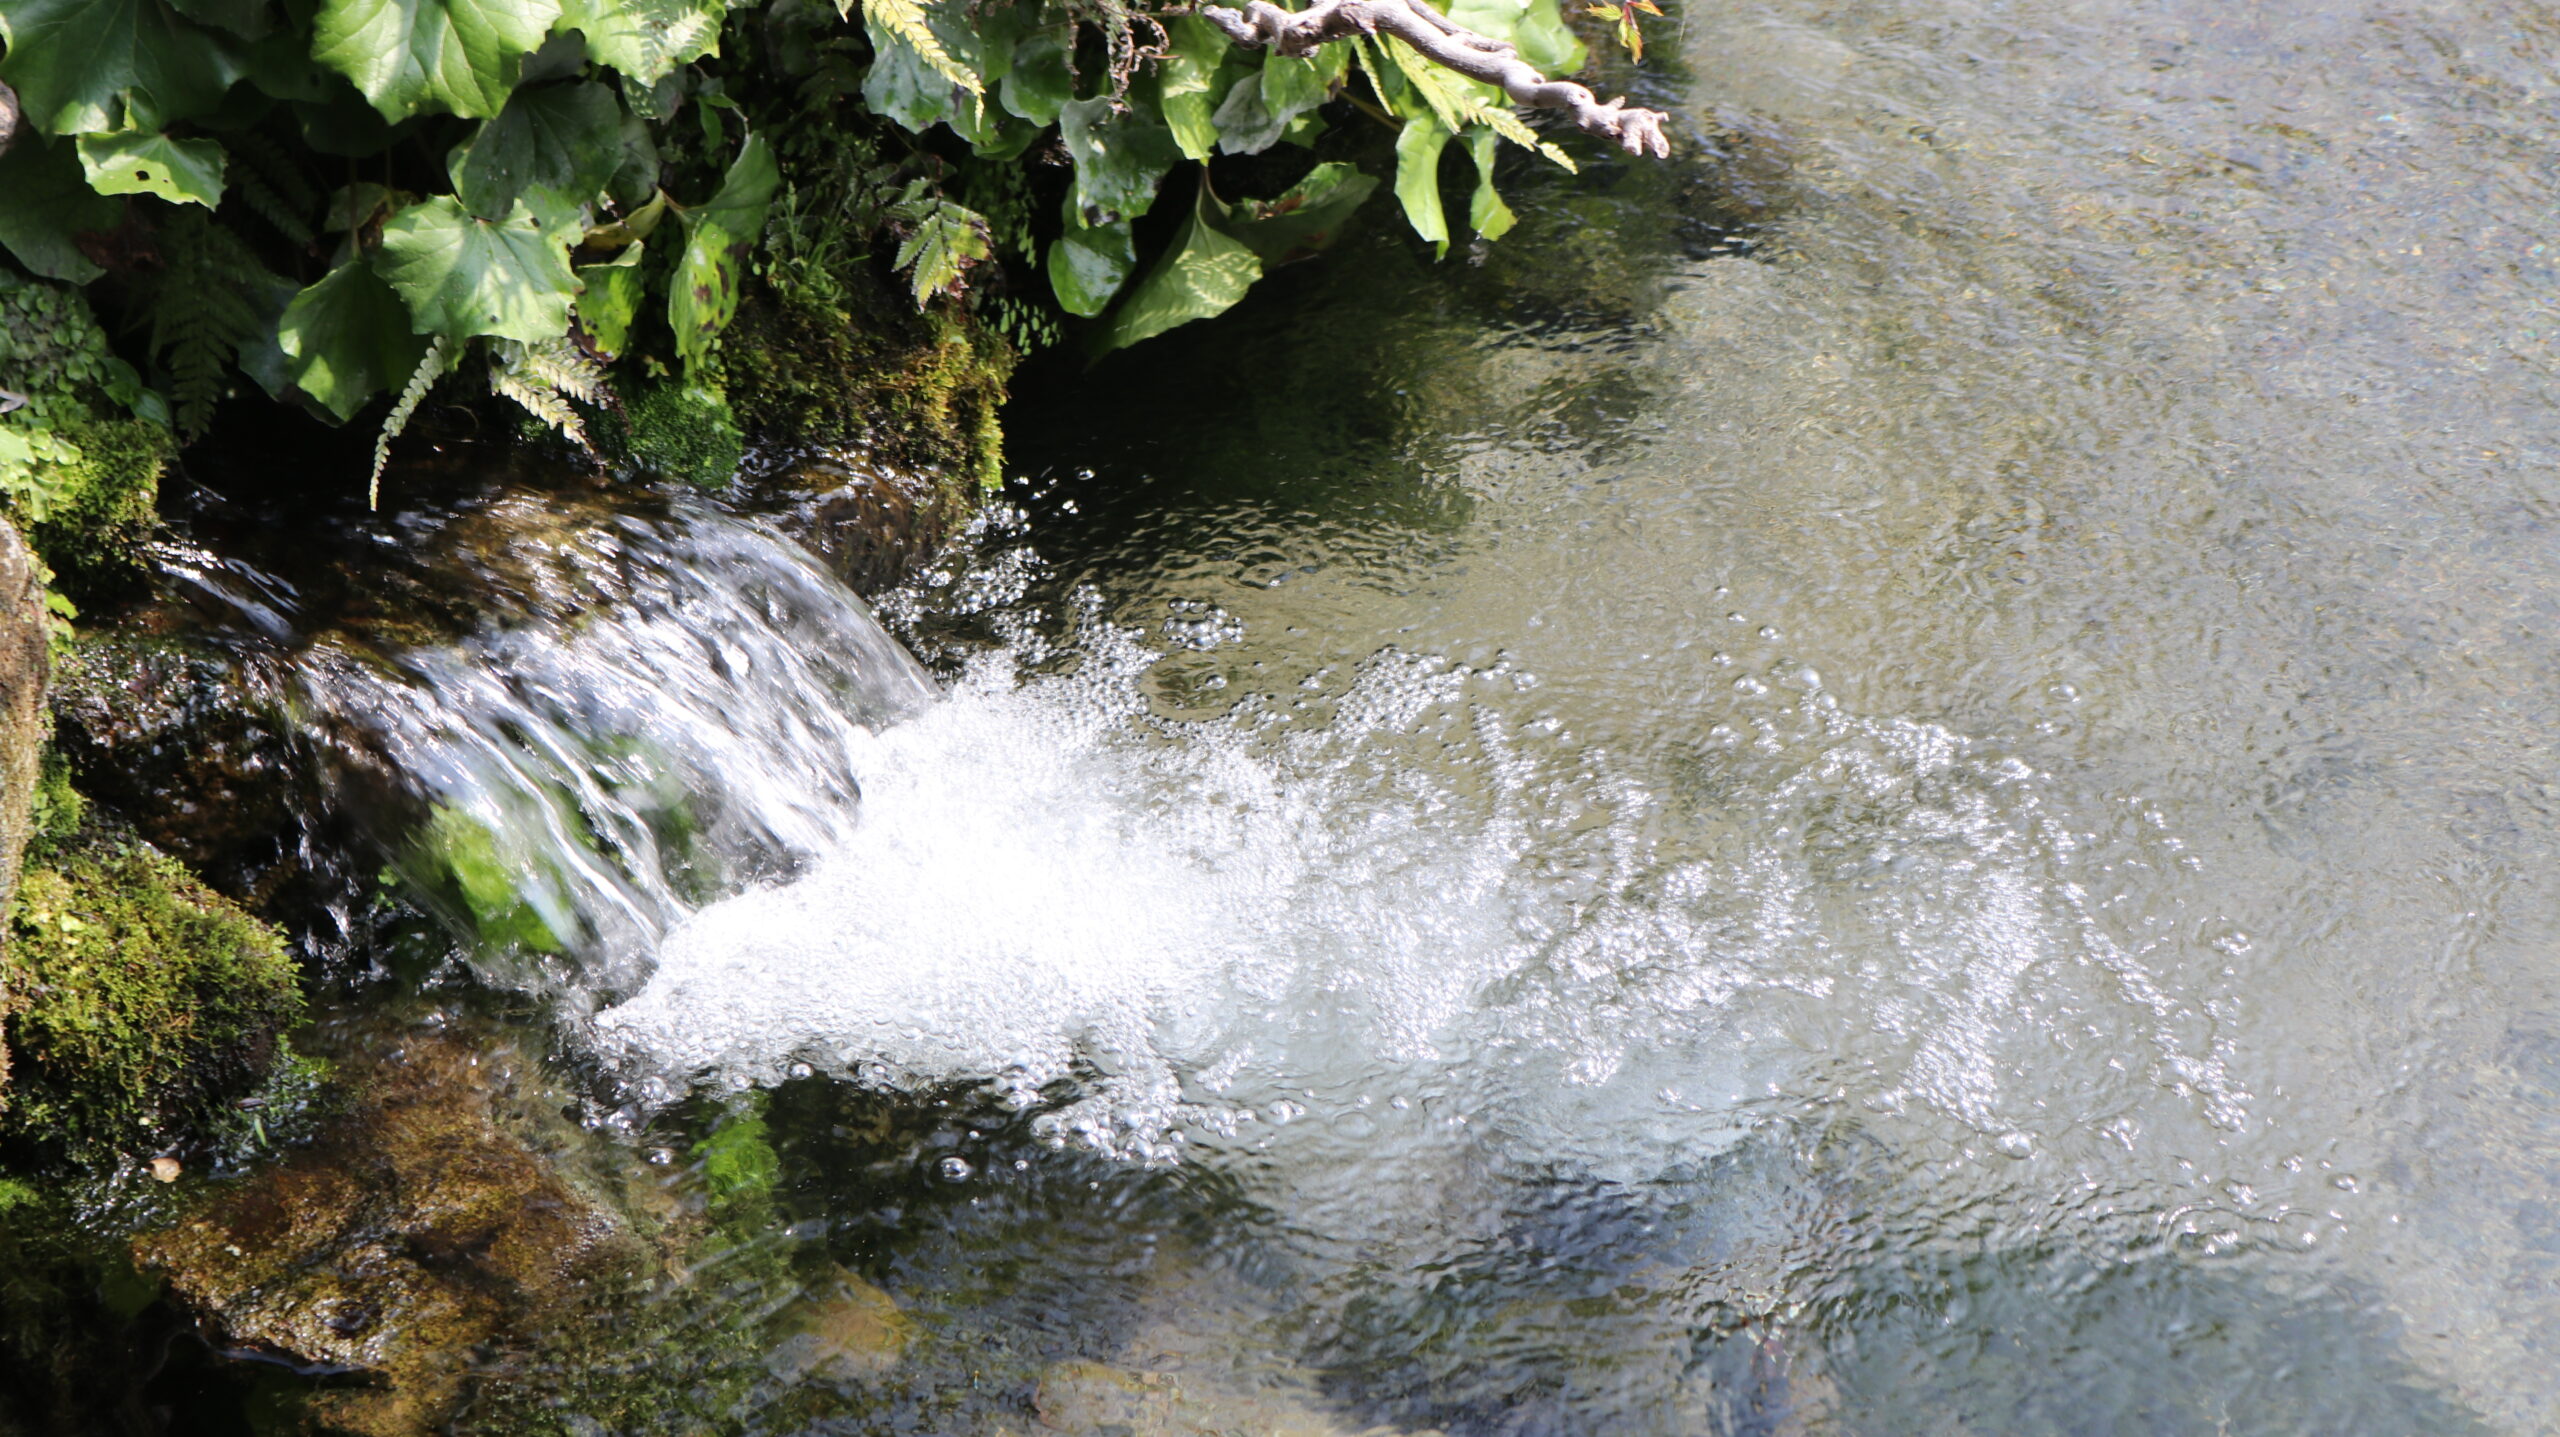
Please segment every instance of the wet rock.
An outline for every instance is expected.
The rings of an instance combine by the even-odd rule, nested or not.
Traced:
[[[256,902],[291,863],[297,836],[285,742],[262,697],[244,681],[229,655],[182,639],[145,634],[86,636],[69,651],[56,676],[53,708],[55,741],[82,793],[117,810],[154,846],[183,860],[224,893]]]
[[[913,1336],[913,1323],[886,1292],[841,1269],[787,1322],[787,1334],[774,1350],[770,1365],[776,1376],[793,1383],[813,1378],[835,1382],[874,1381],[897,1369]]]
[[[899,469],[859,450],[813,456],[750,485],[750,505],[774,516],[784,529],[858,593],[875,594],[900,582],[929,555],[958,518],[946,512],[949,501],[931,478]]]
[[[5,913],[16,889],[45,736],[43,718],[48,671],[48,650],[42,592],[32,556],[15,527],[0,519],[0,913]],[[7,1012],[11,1001],[6,962],[0,959],[0,1012]],[[0,1094],[5,1094],[10,1076],[5,1046],[0,1046]]]
[[[362,1375],[367,1385],[321,1392],[309,1404],[316,1430],[393,1437],[436,1430],[466,1395],[476,1353],[496,1338],[542,1326],[598,1280],[644,1266],[648,1249],[610,1208],[571,1184],[554,1161],[515,1130],[538,1079],[531,1057],[481,1035],[423,1032],[341,1061],[351,1105],[311,1144],[283,1162],[208,1194],[183,1221],[133,1241],[136,1265],[160,1275],[220,1343],[313,1370]]]

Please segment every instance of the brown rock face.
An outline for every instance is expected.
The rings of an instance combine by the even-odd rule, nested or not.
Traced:
[[[539,1326],[595,1279],[631,1269],[645,1259],[645,1248],[606,1208],[567,1185],[551,1162],[509,1129],[503,1114],[530,1076],[531,1059],[462,1036],[417,1035],[341,1068],[360,1097],[320,1140],[285,1162],[211,1196],[178,1226],[136,1239],[136,1264],[161,1274],[222,1342],[304,1364],[366,1373],[374,1384],[324,1394],[311,1413],[324,1431],[403,1437],[436,1429],[464,1394],[474,1349],[500,1335]]]
[[[15,893],[47,724],[45,714],[49,648],[42,591],[32,554],[13,525],[0,519],[0,914],[5,914]],[[6,957],[0,954],[0,1013],[8,1009]],[[5,1092],[8,1071],[6,1050],[0,1047],[0,1092]]]

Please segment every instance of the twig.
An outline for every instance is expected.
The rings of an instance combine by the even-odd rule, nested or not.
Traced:
[[[1566,110],[1582,129],[1614,141],[1633,154],[1668,158],[1667,115],[1655,110],[1628,107],[1622,97],[1604,103],[1580,83],[1548,79],[1520,58],[1511,44],[1462,28],[1423,0],[1318,0],[1308,9],[1292,13],[1264,0],[1249,0],[1243,12],[1219,5],[1205,5],[1198,12],[1243,47],[1268,46],[1283,55],[1302,57],[1324,44],[1357,35],[1389,34],[1446,69],[1501,88],[1516,104]]]

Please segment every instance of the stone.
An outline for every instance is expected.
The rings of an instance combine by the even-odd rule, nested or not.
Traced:
[[[837,1382],[874,1381],[897,1369],[913,1336],[913,1323],[887,1293],[841,1268],[787,1320],[787,1334],[777,1346],[769,1364],[775,1375],[793,1383],[813,1378]]]
[[[49,660],[49,645],[42,587],[33,555],[14,526],[0,518],[0,914],[5,914],[14,898],[46,736],[45,710]],[[0,948],[0,1014],[10,1007],[10,983],[5,948]],[[4,1101],[10,1072],[5,1045],[0,1045],[0,1101]]]

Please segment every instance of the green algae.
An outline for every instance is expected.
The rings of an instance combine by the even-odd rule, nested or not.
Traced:
[[[632,458],[651,471],[699,488],[722,488],[734,478],[745,450],[737,418],[725,396],[713,388],[670,381],[643,386],[626,407]]]

